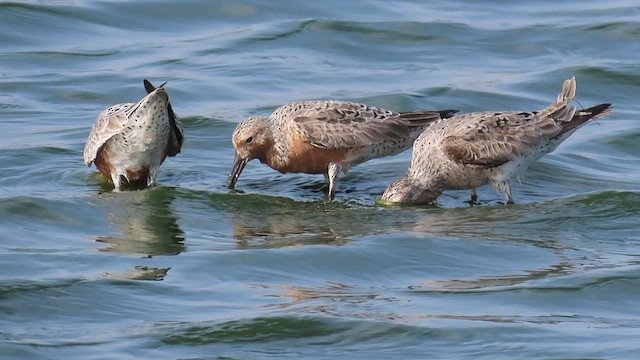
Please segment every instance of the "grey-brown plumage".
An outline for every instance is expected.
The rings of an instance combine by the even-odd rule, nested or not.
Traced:
[[[283,173],[291,172],[317,174],[325,174],[329,185],[329,198],[333,199],[337,184],[337,179],[340,172],[346,173],[351,167],[371,159],[398,153],[408,148],[422,131],[432,123],[444,117],[452,116],[455,110],[409,112],[401,113],[357,103],[338,101],[301,101],[287,104],[277,109],[268,117],[251,117],[241,122],[233,133],[232,141],[236,151],[236,156],[228,182],[228,187],[233,188],[243,168],[250,159],[258,159],[272,168]]]
[[[137,103],[125,103],[112,106],[104,111],[99,115],[90,132],[84,150],[84,160],[86,165],[96,164],[97,169],[118,189],[127,184],[138,186],[147,186],[155,183],[158,169],[167,156],[175,156],[180,152],[184,137],[184,131],[180,118],[174,113],[167,93],[163,86],[156,88],[148,81],[144,80],[147,95]]]
[[[530,112],[482,112],[463,114],[433,124],[420,135],[414,144],[411,164],[406,177],[395,182],[387,188],[381,199],[383,203],[434,203],[442,192],[448,189],[472,189],[472,201],[477,201],[476,188],[490,182],[496,190],[502,192],[507,203],[514,203],[511,191],[511,182],[525,171],[531,162],[552,151],[578,128],[589,120],[607,115],[611,110],[611,104],[601,104],[587,109],[579,110],[567,104],[575,97],[576,87],[575,77],[564,82],[562,92],[554,103],[542,110]]]

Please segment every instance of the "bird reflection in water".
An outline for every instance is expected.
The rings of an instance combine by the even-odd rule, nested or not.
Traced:
[[[148,258],[161,255],[168,256],[176,255],[185,250],[184,235],[178,224],[178,220],[172,211],[171,205],[175,195],[175,189],[166,187],[157,187],[140,191],[118,192],[103,193],[100,197],[101,205],[106,211],[109,223],[122,234],[118,236],[99,236],[94,238],[95,241],[106,244],[100,251],[138,255]],[[153,268],[145,266],[136,266],[134,269],[124,274],[107,274],[111,277],[122,278],[152,280],[161,280],[169,269],[165,268]]]
[[[350,237],[358,234],[362,235],[365,230],[349,223],[349,217],[341,214],[352,210],[343,205],[318,202],[300,203],[289,199],[268,197],[251,195],[251,207],[238,204],[238,208],[231,211],[233,218],[233,234],[238,249],[266,248],[274,248],[313,245],[344,245],[348,243]]]
[[[398,301],[398,299],[385,293],[384,289],[364,289],[351,285],[335,282],[326,282],[325,284],[317,286],[300,286],[287,284],[277,285],[264,284],[256,286],[262,288],[269,289],[276,292],[269,295],[270,297],[287,300],[283,302],[281,301],[265,306],[268,308],[297,311],[315,312],[337,316],[343,315],[343,306],[357,304],[362,305],[369,302],[383,301],[390,302]]]
[[[123,236],[99,236],[94,240],[107,244],[101,251],[144,255],[150,257],[161,255],[177,255],[185,249],[184,242],[184,234],[178,224],[177,219],[170,208],[175,195],[175,189],[164,187],[159,187],[145,190],[119,193],[102,193],[103,206],[108,209],[107,214],[110,223],[121,232]]]
[[[432,292],[479,291],[491,291],[497,288],[507,288],[517,286],[536,280],[564,276],[580,270],[589,262],[586,257],[576,257],[576,250],[568,243],[564,241],[566,230],[562,228],[539,228],[538,224],[546,218],[556,216],[549,213],[544,204],[530,204],[511,207],[508,211],[503,208],[469,208],[451,209],[447,211],[434,212],[417,220],[409,230],[415,233],[429,233],[443,235],[451,239],[475,239],[482,241],[503,242],[508,245],[516,245],[528,248],[537,248],[553,255],[557,262],[543,264],[538,268],[523,268],[514,273],[508,273],[491,276],[482,276],[458,279],[448,279],[442,280],[426,279],[422,283],[408,287],[412,290]],[[521,224],[523,231],[514,235],[511,229],[517,224]],[[526,231],[529,226],[531,231]]]
[[[167,273],[170,268],[160,268],[144,266],[136,266],[131,270],[120,273],[112,273],[108,272],[103,274],[104,276],[112,279],[131,280],[137,280],[158,281],[163,280]]]

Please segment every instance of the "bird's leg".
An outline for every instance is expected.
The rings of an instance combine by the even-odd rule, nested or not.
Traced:
[[[477,199],[478,201],[478,197],[476,188],[475,187],[471,189],[471,205],[478,204]]]
[[[514,204],[514,201],[511,192],[511,187],[509,181],[503,180],[496,180],[498,181],[493,181],[491,182],[495,190],[498,191],[502,193],[506,201],[506,204]]]
[[[505,183],[503,186],[503,192],[506,202],[506,204],[514,204],[514,201],[511,192],[511,188],[509,183]]]
[[[153,167],[153,166],[149,168],[149,173],[147,179],[147,186],[151,186],[156,184],[156,180],[158,169],[158,167]]]
[[[112,172],[111,174],[111,178],[113,183],[115,187],[114,191],[119,191],[121,186],[121,176],[115,172]]]
[[[337,188],[338,180],[339,175],[342,169],[342,165],[335,163],[330,163],[328,167],[327,172],[326,178],[328,178],[329,185],[329,189],[328,196],[330,201],[333,201],[335,197],[335,193]]]

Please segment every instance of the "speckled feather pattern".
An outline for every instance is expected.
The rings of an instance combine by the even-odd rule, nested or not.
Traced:
[[[111,106],[99,115],[89,134],[84,151],[84,161],[88,165],[95,161],[98,168],[118,188],[126,182],[145,181],[147,185],[154,184],[158,168],[167,156],[174,156],[179,153],[183,142],[184,130],[180,119],[173,111],[170,105],[167,93],[162,87],[155,89],[151,86],[152,90],[141,100],[137,103],[127,103]],[[132,178],[138,173],[146,174],[145,179]],[[98,158],[106,160],[108,164],[98,163]]]
[[[276,166],[286,163],[291,157],[291,152],[295,147],[291,144],[296,134],[313,146],[320,149],[343,150],[349,152],[348,159],[343,165],[344,170],[370,159],[394,154],[409,148],[418,135],[431,123],[441,118],[439,112],[426,112],[400,113],[358,103],[335,101],[302,101],[286,104],[277,109],[268,117],[255,117],[238,125],[233,138],[241,139],[246,129],[258,122],[271,134],[275,152]]]
[[[100,113],[92,127],[86,142],[84,150],[84,162],[88,167],[94,161],[99,150],[107,141],[115,135],[123,131],[129,121],[127,110],[134,106],[134,103],[123,103],[114,105]]]
[[[410,147],[413,142],[425,128],[442,117],[451,117],[455,110],[409,112],[401,113],[357,103],[340,101],[298,101],[281,106],[269,116],[250,117],[239,124],[233,134],[232,139],[238,158],[246,160],[257,159],[280,172],[297,172],[327,175],[331,191],[335,190],[336,172],[346,173],[351,167],[374,158],[396,154]],[[236,180],[231,180],[232,187]]]
[[[513,202],[510,186],[511,182],[522,174],[531,162],[552,151],[580,126],[592,118],[607,115],[611,109],[610,104],[604,104],[588,109],[578,111],[568,103],[574,98],[576,90],[575,77],[563,83],[563,90],[556,101],[548,107],[539,111],[511,112],[478,112],[464,114],[436,122],[422,133],[414,144],[411,163],[404,185],[422,188],[431,194],[423,196],[433,201],[446,189],[471,189],[473,199],[477,187],[489,182],[499,191],[503,193],[507,202]],[[394,196],[405,191],[392,184],[383,195],[383,200],[394,201]]]

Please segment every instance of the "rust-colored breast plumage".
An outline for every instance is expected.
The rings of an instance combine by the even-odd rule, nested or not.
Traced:
[[[325,173],[330,163],[342,163],[351,149],[330,149],[320,148],[313,145],[306,136],[297,132],[289,133],[289,138],[286,155],[278,154],[273,151],[268,152],[265,159],[265,163],[276,170],[282,172],[297,172],[315,174]]]
[[[109,147],[103,147],[97,154],[94,161],[96,167],[109,183],[113,182],[111,175],[116,172],[116,170],[113,161],[114,155]],[[144,186],[146,185],[150,170],[150,166],[143,166],[135,168],[129,168],[126,170],[127,176],[127,184],[131,186]]]
[[[269,118],[274,146],[264,161],[273,168],[282,172],[324,173],[331,162],[341,164],[345,172],[349,167],[374,158],[395,154],[409,147],[422,130],[440,118],[441,113],[436,111],[400,113],[357,103],[337,101],[302,101],[287,104],[277,109]],[[445,115],[455,111],[445,111]]]

